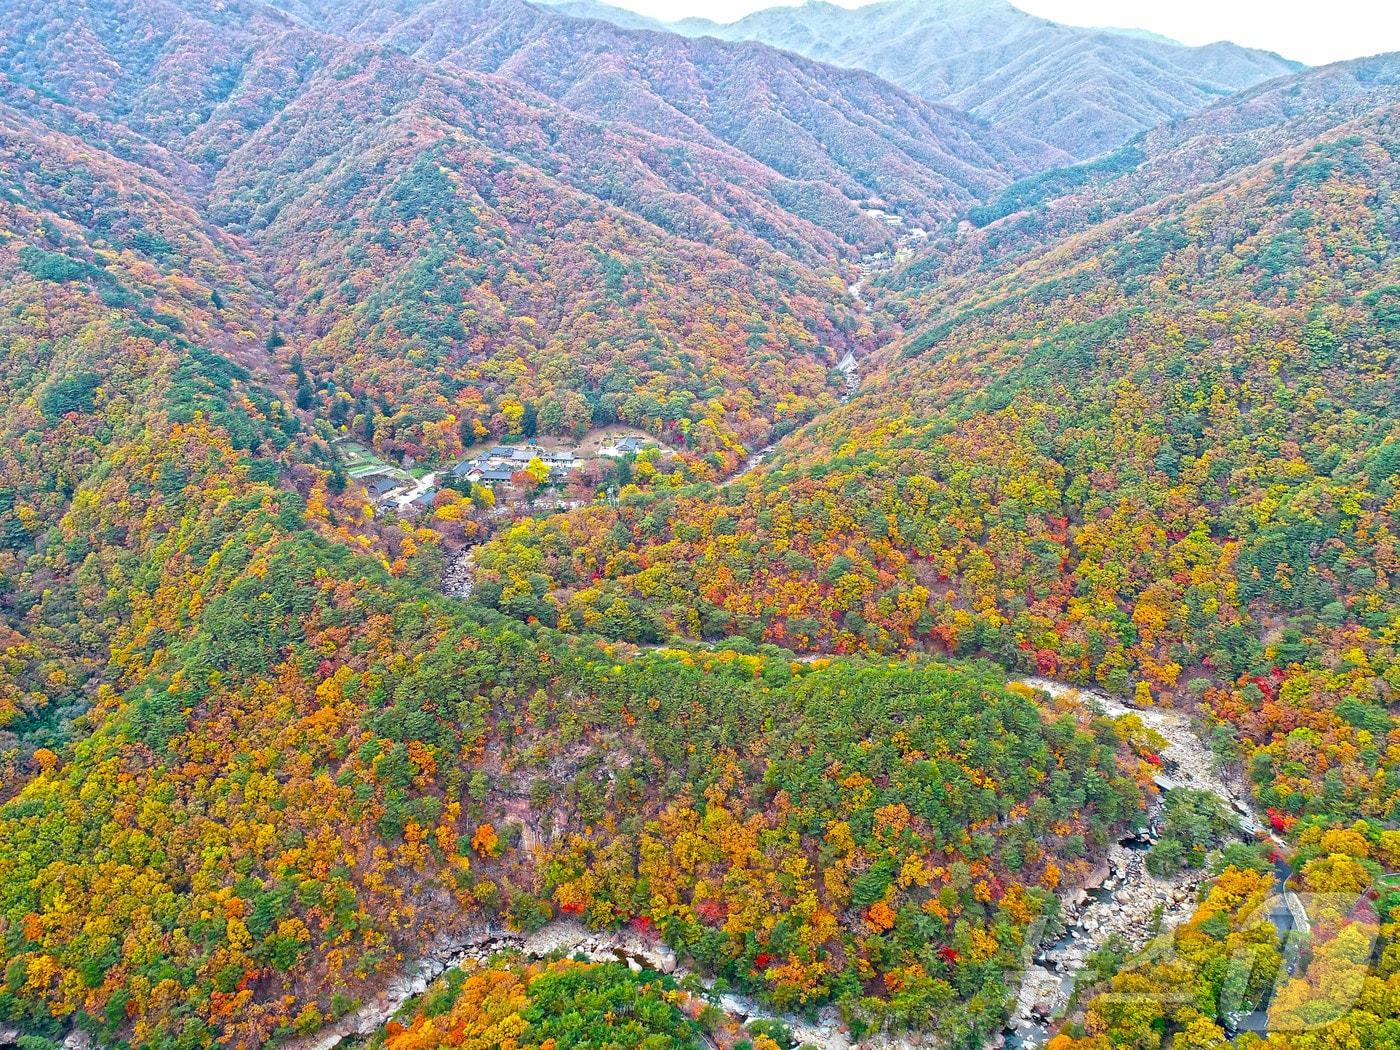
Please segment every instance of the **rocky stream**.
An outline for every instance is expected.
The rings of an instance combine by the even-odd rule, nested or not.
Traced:
[[[1151,837],[1138,834],[1115,845],[1088,885],[1069,891],[1062,900],[1062,929],[1052,943],[1039,945],[1026,967],[1010,1022],[995,1044],[1015,1048],[1034,1048],[1047,1042],[1053,1021],[1068,1005],[1077,979],[1093,954],[1117,937],[1132,951],[1140,950],[1153,938],[1167,933],[1191,917],[1205,873],[1189,870],[1169,878],[1158,878],[1148,871],[1144,861]],[[1165,772],[1156,778],[1159,788],[1187,787],[1209,792],[1223,801],[1236,816],[1240,832],[1249,839],[1266,832],[1241,789],[1231,785],[1217,772],[1216,763],[1188,714],[1168,709],[1135,707],[1105,693],[1034,676],[1021,682],[1057,698],[1076,698],[1095,705],[1111,718],[1134,714],[1166,741],[1162,755]],[[1276,866],[1276,892],[1280,904],[1269,915],[1282,935],[1297,927],[1306,932],[1306,916],[1285,884],[1292,872],[1282,862]],[[1269,832],[1277,846],[1283,843]]]
[[[331,1050],[343,1044],[352,1045],[373,1033],[414,997],[423,994],[435,979],[448,970],[471,961],[484,961],[501,952],[512,951],[529,958],[542,958],[558,954],[585,958],[597,962],[622,962],[635,971],[647,969],[682,979],[690,974],[667,945],[626,931],[614,933],[592,931],[572,919],[552,922],[530,935],[492,927],[457,937],[440,937],[428,953],[407,971],[387,984],[380,993],[353,1011],[312,1034],[286,1044],[286,1050]],[[816,1021],[770,1012],[746,997],[725,992],[716,998],[723,1011],[742,1022],[754,1019],[776,1019],[786,1024],[800,1043],[837,1050],[848,1050],[852,1047],[833,1008],[824,1009]],[[700,978],[705,988],[712,988],[711,980]]]
[[[1030,953],[1007,1028],[990,1041],[989,1047],[1034,1048],[1047,1042],[1053,1023],[1069,1004],[1076,982],[1091,956],[1115,937],[1134,952],[1191,916],[1204,873],[1188,871],[1167,879],[1151,875],[1143,861],[1151,840],[1145,831],[1116,844],[1087,883],[1064,893],[1059,921]],[[690,973],[668,946],[629,932],[612,933],[591,931],[575,921],[557,921],[530,935],[492,928],[437,939],[421,959],[357,1009],[315,1033],[288,1044],[290,1050],[326,1050],[367,1037],[447,969],[510,949],[532,959],[562,953],[685,977]],[[1077,698],[1114,718],[1133,713],[1165,739],[1159,788],[1190,787],[1210,792],[1225,802],[1238,817],[1241,834],[1250,837],[1265,831],[1240,789],[1226,783],[1190,717],[1172,710],[1136,708],[1106,694],[1042,678],[1026,678],[1021,682],[1058,698]],[[788,1025],[799,1042],[830,1050],[851,1050],[854,1045],[833,1008],[826,1009],[814,1020],[769,1012],[750,999],[725,992],[718,997],[718,1005],[736,1019],[774,1018]],[[1277,871],[1279,899],[1289,903],[1270,914],[1282,933],[1308,921],[1284,885],[1290,871],[1280,863]],[[450,568],[445,590],[465,596],[471,593],[471,549],[461,552]],[[933,1046],[942,1043],[935,1032],[924,1037],[884,1038],[859,1044],[867,1048]],[[1259,1017],[1241,1018],[1239,1028],[1254,1027]]]
[[[444,594],[462,599],[470,598],[474,589],[475,575],[475,546],[469,546],[461,549],[450,556],[442,580],[442,590]]]

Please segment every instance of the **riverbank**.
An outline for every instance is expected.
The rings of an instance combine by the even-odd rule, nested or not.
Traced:
[[[1008,1046],[1035,1047],[1048,1038],[1050,1024],[1070,1003],[1076,981],[1093,955],[1112,941],[1119,941],[1131,952],[1139,951],[1156,937],[1168,933],[1187,920],[1194,911],[1198,889],[1206,880],[1205,872],[1186,871],[1167,879],[1157,878],[1146,870],[1144,859],[1149,840],[1125,840],[1111,848],[1106,862],[1088,885],[1068,892],[1062,902],[1062,933],[1051,943],[1037,948],[1024,976],[1006,1033]]]
[[[1155,937],[1168,934],[1188,919],[1195,909],[1198,892],[1208,877],[1203,871],[1187,870],[1164,880],[1148,873],[1144,860],[1148,840],[1125,840],[1110,850],[1107,862],[1088,884],[1062,897],[1063,933],[1050,945],[1037,948],[1020,985],[1015,1008],[1000,1043],[1015,1048],[1038,1047],[1048,1040],[1052,1023],[1069,1004],[1076,981],[1092,955],[1112,941],[1121,941],[1130,952],[1140,951]],[[1259,820],[1242,787],[1231,785],[1218,771],[1216,762],[1189,715],[1175,710],[1138,707],[1102,692],[1040,677],[1028,677],[1019,682],[1056,698],[1094,704],[1107,716],[1117,718],[1132,714],[1166,741],[1162,751],[1164,773],[1155,780],[1163,791],[1180,786],[1214,794],[1235,814],[1243,839],[1266,834],[1278,845],[1284,845]],[[1285,886],[1291,870],[1279,865],[1275,890],[1292,909],[1296,898]]]
[[[386,984],[382,991],[350,1013],[311,1034],[286,1043],[283,1050],[332,1050],[342,1044],[368,1038],[445,972],[469,962],[483,962],[502,952],[512,951],[532,960],[553,956],[582,957],[594,962],[621,962],[636,971],[649,969],[681,979],[697,976],[679,963],[674,951],[661,942],[626,931],[610,933],[590,930],[574,919],[552,922],[530,935],[492,927],[435,940],[428,954]],[[824,1009],[815,1022],[797,1016],[770,1012],[748,998],[727,991],[717,997],[718,1006],[741,1025],[757,1019],[776,1020],[787,1026],[797,1042],[829,1050],[855,1050],[833,1007]],[[707,991],[715,984],[707,977],[696,977]]]

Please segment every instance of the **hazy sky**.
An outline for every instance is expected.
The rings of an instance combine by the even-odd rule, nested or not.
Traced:
[[[1194,45],[1224,39],[1272,50],[1312,64],[1400,49],[1400,0],[1012,0],[1024,10],[1074,25],[1135,27],[1151,30]],[[726,22],[782,0],[609,0],[614,3],[667,21],[695,14]],[[834,0],[847,6],[858,6],[861,0]]]

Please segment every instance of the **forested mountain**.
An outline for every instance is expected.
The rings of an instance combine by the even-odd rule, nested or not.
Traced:
[[[945,238],[934,253],[911,269],[911,277],[937,266],[940,277],[983,265],[980,259],[1042,249],[1062,237],[1129,210],[1174,194],[1192,192],[1283,152],[1312,137],[1400,100],[1400,64],[1387,55],[1331,65],[1266,84],[1221,101],[1193,116],[1154,129],[1127,146],[1093,162],[1033,175],[1010,187],[988,203],[971,210],[968,217],[976,226],[991,227],[982,236]],[[965,262],[954,261],[946,253],[962,253]]]
[[[606,165],[619,155],[606,133],[522,102],[497,81],[435,75],[395,52],[364,51],[335,66],[232,156],[211,189],[211,213],[246,234],[265,252],[280,300],[299,318],[301,361],[333,422],[348,422],[389,453],[447,457],[491,434],[520,433],[524,404],[532,405],[541,432],[580,435],[600,421],[623,420],[665,432],[683,444],[691,432],[696,452],[736,456],[776,424],[799,420],[833,399],[827,372],[859,336],[857,315],[844,303],[832,310],[830,281],[815,270],[666,191],[653,191],[653,223],[575,187],[600,181],[586,167],[594,156]],[[326,224],[327,204],[365,218],[361,223]],[[569,162],[573,176],[551,174]]]
[[[1029,136],[997,133],[959,111],[928,103],[861,71],[836,69],[761,45],[683,39],[672,34],[626,30],[602,21],[573,19],[520,0],[403,0],[395,6],[358,0],[348,3],[320,3],[311,14],[321,26],[354,39],[388,44],[425,60],[497,74],[525,84],[581,114],[637,126],[658,135],[738,150],[766,168],[828,194],[834,189],[851,201],[876,200],[915,221],[949,218],[1002,173],[1041,168],[1064,155]]]
[[[1031,670],[1179,706],[1210,723],[1221,759],[1248,777],[1307,888],[1348,887],[1397,862],[1396,431],[1398,68],[1394,57],[1329,67],[1238,95],[1089,166],[1041,170],[1064,155],[882,82],[765,47],[625,29],[507,0],[413,2],[22,0],[0,22],[0,1039],[41,1050],[72,1034],[109,1047],[315,1046],[377,1026],[420,961],[440,966],[476,940],[576,928],[663,945],[683,967],[673,976],[517,954],[453,969],[370,1039],[394,1050],[439,1046],[782,1047],[781,1022],[742,1027],[715,1004],[724,989],[790,1020],[816,1015],[852,1038],[912,1031],[978,1047],[1001,1031],[1027,950],[1122,839],[1163,812],[1156,732],[1007,678]],[[578,509],[553,517],[523,496],[443,485],[414,517],[347,474],[347,445],[433,480],[478,443],[590,432],[617,422],[666,443],[567,483]],[[1192,1007],[1148,1016],[1089,998],[1059,1040],[1091,1049],[1215,1036],[1224,952],[1260,934],[1247,912],[1270,885],[1249,848],[1202,894],[1189,969],[1147,968],[1142,981],[1190,985]],[[1345,1031],[1367,1050],[1394,1021],[1393,929]],[[1358,959],[1353,923],[1320,926],[1317,969],[1278,1000],[1283,1013]],[[465,599],[440,593],[445,560],[486,534]],[[833,367],[850,350],[864,376],[852,391]],[[741,460],[771,440],[772,458],[740,473]]]
[[[1028,481],[1028,465],[1045,457],[1044,434],[1028,442],[1026,463],[1008,458],[1014,404],[1057,405],[1055,426],[1088,427],[1077,413],[1103,410],[1121,376],[1133,377],[1129,348],[1139,325],[1153,347],[1170,331],[1194,383],[1223,349],[1219,332],[1191,329],[1213,321],[1215,310],[1245,309],[1261,334],[1237,346],[1227,389],[1252,390],[1246,372],[1268,365],[1279,346],[1340,340],[1376,351],[1341,366],[1326,353],[1297,358],[1302,390],[1334,378],[1354,385],[1329,405],[1363,427],[1352,438],[1358,456],[1382,442],[1394,390],[1387,365],[1389,290],[1394,262],[1388,181],[1397,61],[1394,57],[1303,75],[1284,93],[1296,99],[1317,94],[1301,125],[1331,127],[1259,160],[1257,138],[1246,126],[1235,145],[1220,134],[1192,134],[1192,129],[1222,127],[1239,108],[1233,103],[1160,134],[1164,147],[1099,180],[1063,175],[1063,194],[978,229],[964,227],[888,278],[887,316],[910,332],[881,353],[859,396],[780,446],[776,469],[730,486],[716,502],[699,491],[671,496],[664,515],[652,514],[645,494],[622,516],[667,524],[644,541],[669,536],[708,556],[662,558],[686,578],[680,589],[715,586],[728,615],[713,609],[720,634],[746,623],[807,645],[886,648],[915,640],[932,610],[909,595],[938,596],[920,563],[956,549],[946,513],[916,526],[919,509],[909,500],[887,521],[870,482],[854,483],[846,470],[872,471],[902,485],[922,477],[981,488],[975,477],[950,474],[953,463],[984,453],[1000,457],[994,471]],[[769,607],[752,581],[728,593],[739,578],[708,530],[683,527],[691,502],[711,522],[742,511],[748,498],[787,498],[812,483],[834,501],[815,519],[797,507],[771,519],[776,552],[755,547],[757,533],[740,520],[724,533],[751,573],[760,567],[775,591]],[[1075,490],[1068,462],[1056,454],[1045,466],[1056,497],[1041,512],[1073,522],[1082,517],[1070,500],[1104,497],[1101,487]],[[1079,575],[1075,558],[1034,557],[1020,547],[1009,563],[1019,572]],[[601,564],[628,565],[592,545],[566,545],[585,580]],[[804,542],[811,519],[825,522],[836,545],[813,562]],[[1178,401],[1157,404],[1157,427],[1167,434],[1197,397],[1181,391]],[[994,576],[986,593],[963,593],[945,611],[960,619],[997,594]],[[1260,427],[1273,427],[1277,440],[1300,423],[1295,415],[1255,420],[1244,415],[1256,448]],[[804,593],[811,599],[796,633],[774,612]],[[1244,494],[1233,490],[1221,501],[1202,492],[1182,506],[1223,511]],[[1247,164],[1221,163],[1226,176],[1190,159],[1194,151],[1243,157]],[[1373,90],[1337,101],[1331,88],[1341,73]],[[1173,470],[1148,464],[1146,479],[1171,486],[1180,464],[1164,450]],[[990,529],[983,495],[967,526]],[[844,633],[838,624],[851,611],[871,629]],[[1139,376],[1156,404],[1169,388]],[[1356,200],[1345,214],[1325,202],[1348,195]],[[854,562],[845,544],[858,536],[863,554]],[[586,526],[605,545],[618,533]],[[1156,578],[1150,571],[1128,574],[1123,583]],[[938,578],[963,578],[949,565],[937,569]],[[1344,303],[1356,316],[1324,317]],[[1312,231],[1327,215],[1336,227]]]
[[[664,224],[667,193],[682,197],[670,210],[701,213],[669,217],[715,235],[702,219],[713,209],[790,247],[815,240],[827,255],[841,245],[887,243],[890,233],[859,210],[867,200],[896,206],[912,220],[947,218],[986,192],[1055,158],[1042,147],[1016,148],[979,123],[945,108],[927,105],[869,76],[830,69],[758,46],[727,46],[718,54],[696,54],[688,74],[676,74],[676,102],[629,115],[567,99],[568,108],[595,119],[572,119],[531,92],[515,91],[502,79],[467,78],[477,91],[494,90],[502,106],[500,127],[482,126],[500,144],[515,132],[541,138],[530,160],[567,179],[587,180],[588,191]],[[47,96],[119,124],[214,171],[251,135],[290,104],[329,63],[357,52],[354,45],[318,32],[262,3],[207,8],[191,3],[19,4],[1,42],[6,76]],[[430,12],[444,38],[489,38],[493,26],[508,25],[516,36],[549,35],[552,60],[534,73],[553,94],[568,94],[569,79],[584,76],[598,47],[631,48],[633,62],[650,61],[651,37],[557,16],[528,5],[463,4]],[[495,70],[509,57],[508,53],[434,43],[423,57]],[[400,50],[425,49],[415,35],[428,13],[416,10],[390,20],[380,10],[386,40]],[[352,9],[338,4],[318,18],[377,41],[375,27],[352,24]],[[768,79],[791,85],[785,101],[762,86]],[[683,115],[675,105],[700,110],[715,128]],[[418,71],[452,78],[441,62]],[[618,39],[592,40],[593,27]],[[720,83],[719,72],[731,65],[737,70]]]
[[[885,318],[908,333],[882,352],[858,396],[781,444],[773,464],[721,490],[654,483],[611,507],[516,526],[478,555],[484,597],[573,629],[617,629],[598,614],[622,600],[680,632],[718,639],[735,633],[824,652],[894,651],[983,652],[1026,670],[1201,709],[1248,771],[1275,828],[1304,844],[1302,887],[1329,892],[1364,888],[1380,865],[1400,804],[1394,749],[1397,494],[1400,484],[1400,327],[1400,216],[1392,189],[1400,175],[1399,58],[1390,56],[1300,75],[1148,136],[1137,153],[1096,169],[1056,174],[1011,201],[1026,208],[960,231],[890,278]],[[1090,1011],[1087,1046],[1149,1045],[1195,1022],[1157,998],[1134,1014],[1106,999]],[[1277,1009],[1301,1012],[1367,922],[1330,926],[1316,973],[1290,987]],[[1390,967],[1380,968],[1362,1003],[1338,1007],[1339,1032],[1373,1031],[1389,1015]],[[1167,968],[1113,985],[1115,994],[1211,980]],[[1261,889],[1241,882],[1212,908],[1233,910]],[[1231,1022],[1223,997],[1203,1020],[1209,1033]],[[1353,826],[1355,841],[1335,838],[1336,826]]]
[[[1023,12],[1005,0],[893,0],[852,8],[811,0],[800,5],[772,7],[725,25],[701,19],[680,20],[672,28],[687,35],[758,41],[837,65],[869,70],[924,97],[969,111],[1005,131],[1039,139],[1081,160],[1096,156],[1169,119],[1186,115],[1234,91],[1301,67],[1274,54],[1223,43],[1193,48],[1149,36],[1065,26]]]
[[[64,739],[62,720],[76,717],[90,702],[117,633],[130,625],[119,582],[166,527],[164,499],[152,499],[142,515],[109,532],[97,527],[95,489],[123,458],[144,456],[146,430],[174,442],[173,427],[217,420],[225,438],[222,454],[236,462],[241,452],[288,445],[299,426],[275,399],[247,384],[249,373],[235,361],[257,350],[251,332],[266,327],[257,290],[243,276],[247,258],[234,241],[204,223],[185,195],[152,170],[132,166],[4,108],[0,108],[3,131],[5,356],[0,419],[0,546],[8,656],[0,672],[0,727],[7,732],[0,783],[8,789],[26,752]],[[161,496],[199,482],[199,472],[180,467],[160,476]]]
[[[20,4],[0,51],[18,97],[40,120],[74,121],[67,109],[92,115],[70,129],[112,149],[163,149],[194,170],[171,174],[207,205],[212,220],[257,242],[282,303],[310,318],[281,356],[299,353],[312,393],[332,417],[394,455],[450,454],[488,434],[517,433],[526,403],[543,419],[543,432],[574,434],[614,419],[651,426],[723,468],[778,426],[791,426],[834,398],[830,366],[861,339],[859,311],[829,294],[841,261],[891,245],[893,233],[865,207],[897,208],[912,222],[942,220],[1050,159],[1043,147],[1017,148],[969,118],[921,102],[867,75],[837,71],[753,45],[696,46],[671,36],[675,54],[662,54],[647,37],[521,5],[465,3],[399,12],[377,7],[372,25],[348,5],[301,15],[355,39],[335,38],[262,4],[237,7],[121,2],[97,5]],[[600,48],[615,56],[615,73],[633,86],[669,67],[672,102],[644,101],[634,114],[601,103],[628,91],[579,95]],[[327,207],[374,221],[327,223]],[[515,55],[522,45],[543,53],[536,63]]]
[[[447,458],[484,435],[519,433],[528,407],[538,427],[569,432],[620,417],[673,434],[704,472],[738,461],[745,446],[836,402],[827,365],[871,335],[844,289],[845,258],[890,244],[891,233],[860,210],[888,188],[913,217],[950,215],[1030,167],[976,122],[920,103],[863,75],[830,74],[890,103],[912,152],[884,153],[896,176],[873,187],[831,166],[797,182],[708,130],[675,138],[559,103],[519,82],[340,37],[262,5],[16,4],[0,42],[6,88],[0,154],[3,457],[0,461],[0,945],[0,1029],[42,1041],[78,1027],[105,1044],[254,1047],[314,1032],[374,996],[415,955],[494,924],[530,929],[562,916],[665,938],[697,966],[782,1008],[838,1001],[855,1027],[948,1024],[971,1033],[995,1029],[1021,937],[1140,807],[1143,743],[1006,687],[997,673],[936,665],[805,667],[782,652],[660,653],[641,658],[436,596],[437,524],[379,521],[346,484],[326,438],[350,432],[389,452]],[[886,140],[851,107],[842,134]],[[804,62],[805,89],[817,91],[826,71]],[[671,1018],[663,1029],[686,1039],[694,1024]],[[897,740],[874,740],[890,721],[905,727]]]

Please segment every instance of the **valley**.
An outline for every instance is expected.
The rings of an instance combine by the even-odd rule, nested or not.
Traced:
[[[181,1050],[624,1049],[1388,1050],[1400,1035],[1400,721],[1400,56],[1376,55],[1313,69],[1260,50],[1058,25],[996,0],[769,9],[736,23],[663,24],[585,0],[10,0],[0,38],[0,1046]]]

